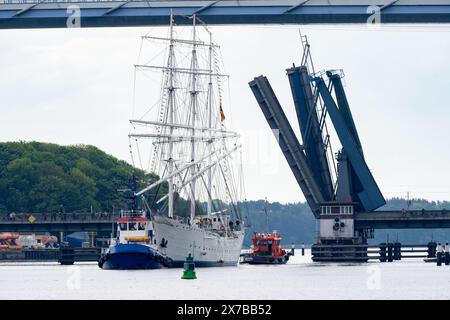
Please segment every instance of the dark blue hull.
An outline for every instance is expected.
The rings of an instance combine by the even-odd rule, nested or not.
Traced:
[[[111,248],[100,260],[98,265],[103,269],[117,269],[121,270],[138,269],[159,269],[165,267],[165,259],[158,252],[148,246],[137,244],[119,244]]]

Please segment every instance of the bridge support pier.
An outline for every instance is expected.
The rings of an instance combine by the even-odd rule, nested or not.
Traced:
[[[366,234],[360,230],[355,230],[354,224],[353,205],[347,203],[345,204],[329,204],[321,206],[321,213],[319,217],[319,237],[316,244],[312,246],[312,261],[356,261],[363,262],[368,260],[367,251]]]
[[[89,232],[89,246],[91,247],[95,247],[96,236],[96,232]]]

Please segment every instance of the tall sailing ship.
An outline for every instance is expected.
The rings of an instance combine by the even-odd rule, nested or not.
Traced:
[[[225,122],[223,91],[223,82],[229,77],[222,72],[219,46],[215,43],[208,27],[195,17],[191,17],[193,22],[188,37],[179,38],[173,15],[170,20],[169,33],[168,37],[146,36],[142,38],[151,42],[162,42],[166,44],[166,65],[137,64],[136,68],[142,71],[162,71],[162,86],[156,118],[147,119],[150,112],[146,112],[141,118],[130,120],[132,131],[129,135],[132,158],[141,153],[139,146],[148,143],[151,162],[148,169],[158,175],[159,180],[138,191],[136,195],[148,200],[147,206],[151,208],[156,244],[159,252],[170,259],[173,267],[181,267],[187,255],[191,254],[194,258],[196,266],[217,266],[234,265],[238,263],[244,237],[245,229],[239,204],[242,189],[242,174],[235,170],[236,161],[239,155],[238,133],[226,129]],[[133,154],[134,141],[136,146]]]

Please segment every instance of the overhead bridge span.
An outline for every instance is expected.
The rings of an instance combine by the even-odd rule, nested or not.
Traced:
[[[176,23],[180,25],[192,23],[191,16],[195,15],[207,24],[225,25],[248,24],[330,24],[401,23],[450,23],[450,0],[299,0],[177,0],[169,1],[165,0],[143,1],[81,1],[71,0],[67,1],[57,0],[0,0],[0,29],[49,28],[88,27],[110,27],[149,26],[168,25],[171,13],[176,16]]]

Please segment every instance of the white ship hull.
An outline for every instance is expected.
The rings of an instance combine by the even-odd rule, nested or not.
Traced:
[[[156,215],[153,219],[155,234],[158,246],[158,250],[173,260],[173,267],[182,267],[185,259],[189,253],[193,254],[196,266],[201,267],[235,265],[238,263],[244,238],[244,230],[235,231],[229,236],[220,236],[217,232],[212,232],[197,226],[191,226],[176,220]],[[161,246],[161,243],[167,241],[166,246]]]

